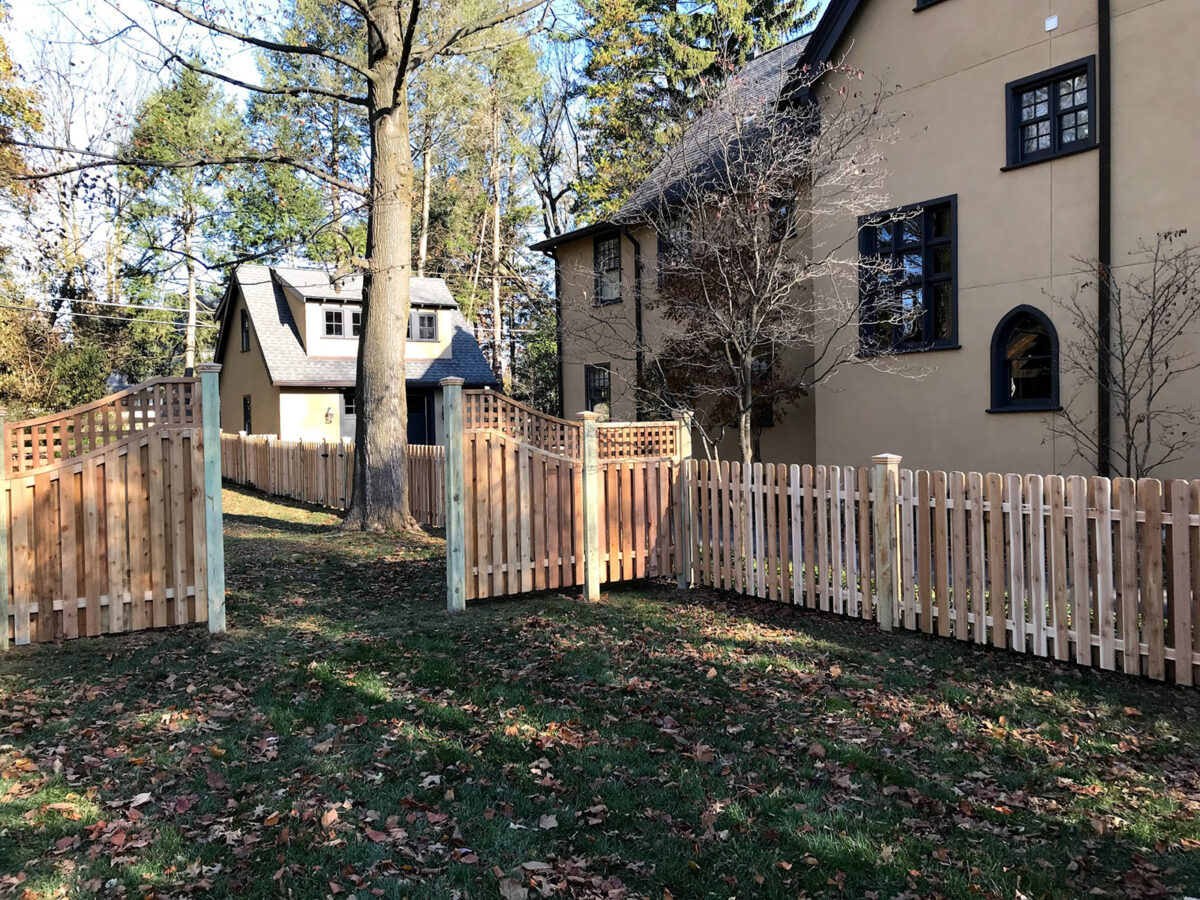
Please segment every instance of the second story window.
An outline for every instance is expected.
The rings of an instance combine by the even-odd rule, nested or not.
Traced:
[[[586,365],[584,370],[585,384],[585,399],[587,410],[599,413],[604,417],[609,416],[611,409],[611,369],[609,363]]]
[[[879,213],[860,221],[860,253],[863,267],[860,272],[860,339],[865,353],[882,353],[951,348],[957,346],[957,297],[956,268],[957,197],[950,197]]]
[[[1095,112],[1095,71],[1094,58],[1088,58],[1008,84],[1008,163],[1010,167],[1041,161],[1096,147]]]
[[[595,283],[595,296],[597,305],[621,302],[621,247],[619,234],[612,234],[596,238],[594,245]]]
[[[342,337],[344,333],[343,310],[326,309],[324,312],[324,334],[328,337]]]
[[[361,333],[361,328],[362,314],[360,310],[351,311],[351,337],[359,337]]]
[[[410,316],[409,339],[415,341],[434,341],[438,340],[437,327],[437,312],[413,311]]]
[[[240,315],[241,350],[245,352],[250,350],[250,323],[248,310],[242,309]]]

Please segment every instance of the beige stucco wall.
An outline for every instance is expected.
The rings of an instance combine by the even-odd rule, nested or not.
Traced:
[[[219,378],[221,405],[221,430],[230,433],[240,432],[243,424],[243,395],[251,396],[251,424],[256,434],[277,434],[279,429],[279,391],[271,384],[252,321],[250,333],[250,350],[241,351],[240,322],[245,305],[239,293],[231,301],[234,305],[229,322],[232,330],[226,344]]]
[[[299,390],[283,389],[279,396],[280,440],[321,440],[338,441],[341,436],[340,416],[341,408],[341,390]],[[326,421],[328,411],[330,421]]]
[[[1019,304],[1031,304],[1049,315],[1064,342],[1074,337],[1063,303],[1080,282],[1084,260],[1097,255],[1099,152],[1093,151],[1006,172],[1006,83],[1097,53],[1096,4],[1090,0],[999,3],[992,0],[949,0],[914,14],[911,3],[865,2],[841,49],[849,63],[900,87],[890,106],[903,114],[898,143],[888,149],[887,187],[892,207],[950,195],[958,196],[958,323],[961,348],[895,357],[884,372],[858,367],[840,372],[818,395],[816,409],[817,458],[826,463],[859,464],[878,451],[897,452],[914,467],[1003,471],[1088,473],[1095,462],[1076,457],[1072,442],[1050,435],[1051,412],[990,414],[990,339],[1002,316]],[[1195,86],[1200,80],[1200,18],[1192,0],[1116,0],[1113,27],[1113,102],[1114,262],[1122,264],[1141,238],[1152,242],[1157,231],[1188,227],[1200,239],[1200,120],[1195,113]],[[1094,403],[1095,385],[1063,375],[1063,402],[1078,394],[1083,404]],[[1193,458],[1161,474],[1200,475],[1200,458]],[[1046,16],[1058,14],[1058,29],[1045,31]]]
[[[627,237],[622,237],[622,302],[600,307],[594,306],[594,240],[590,237],[565,243],[557,249],[558,286],[563,332],[563,410],[568,419],[586,409],[585,366],[608,362],[612,371],[612,421],[630,421],[637,418],[635,387],[637,379],[636,340],[636,283],[634,274],[635,246]],[[764,430],[761,439],[762,460],[812,462],[816,446],[812,429],[813,404],[811,398],[789,406],[780,425]],[[657,289],[656,236],[651,228],[641,226],[633,231],[642,253],[643,333],[645,342],[652,347],[667,329],[655,310],[654,296]],[[723,458],[738,458],[737,431],[728,431],[714,450]],[[697,435],[696,452],[701,454],[703,445]]]

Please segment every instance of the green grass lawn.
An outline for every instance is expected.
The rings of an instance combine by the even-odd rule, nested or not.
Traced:
[[[15,650],[0,661],[0,892],[15,896],[422,897],[715,897],[1123,897],[1200,895],[1200,694],[909,634],[885,637],[868,625],[728,596],[651,584],[625,587],[593,605],[561,593],[474,605],[459,617],[446,617],[440,541],[342,535],[332,514],[226,491],[230,633],[214,640],[200,627]]]

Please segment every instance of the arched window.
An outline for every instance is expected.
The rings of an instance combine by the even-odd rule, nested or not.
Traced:
[[[994,333],[992,343],[992,412],[1043,410],[1059,409],[1059,379],[1058,338],[1053,326],[1046,314],[1031,306],[1023,305],[1012,310],[1001,320]]]

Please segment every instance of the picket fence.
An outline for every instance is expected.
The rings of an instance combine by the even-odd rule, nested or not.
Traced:
[[[266,493],[332,509],[343,510],[347,507],[353,487],[354,443],[345,441],[284,441],[273,436],[221,433],[222,477],[229,482],[253,487]],[[444,447],[429,445],[408,445],[410,500],[413,515],[422,525],[443,528],[445,521]]]
[[[201,378],[162,378],[63,413],[4,425],[0,499],[0,589],[0,647],[191,623],[208,622],[211,631],[224,630],[224,577],[217,430],[218,413],[217,366],[200,366]]]
[[[904,629],[1188,685],[1195,683],[1200,647],[1200,482],[900,470],[895,460],[876,468],[689,462],[685,465],[692,530],[690,578],[700,584],[858,618],[891,621]],[[881,503],[877,485],[890,479],[894,486]],[[881,527],[890,551],[881,567]],[[897,582],[894,600],[888,593],[887,581]]]
[[[747,465],[691,459],[690,431],[679,423],[604,424],[588,413],[577,422],[545,416],[492,392],[456,393],[453,381],[447,382],[448,606],[460,610],[466,600],[580,586],[585,596],[598,597],[600,584],[675,574],[682,586],[696,584],[875,622],[888,631],[897,628],[1181,684],[1195,685],[1200,651],[1200,482],[901,470],[899,457],[877,456],[869,466]],[[453,524],[460,505],[462,525]]]

